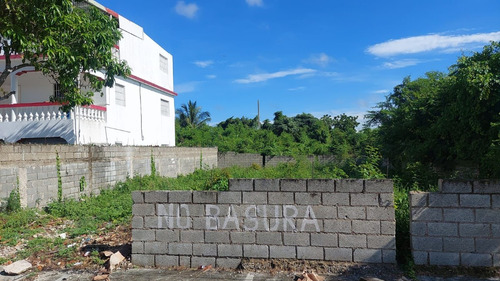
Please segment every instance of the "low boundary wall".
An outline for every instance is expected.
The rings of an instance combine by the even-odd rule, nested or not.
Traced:
[[[218,267],[235,268],[240,264],[242,258],[279,258],[377,263],[395,263],[395,218],[393,200],[393,182],[388,180],[255,179],[229,179],[229,191],[133,191],[132,248],[132,262],[137,265],[162,267],[175,266],[197,267],[210,264]]]
[[[64,198],[78,198],[83,195],[98,194],[102,188],[107,188],[128,177],[151,174],[152,160],[155,164],[156,171],[160,176],[175,177],[180,174],[187,174],[202,166],[217,167],[217,148],[149,147],[95,146],[47,145],[0,145],[0,202],[6,199],[13,190],[18,186],[23,207],[42,207],[52,200],[57,200],[58,188],[58,164],[57,157],[59,157],[59,173],[62,184],[62,194]]]
[[[255,154],[247,153],[225,152],[219,152],[218,155],[218,167],[223,168],[235,166],[244,167],[249,167],[253,165],[266,166],[276,166],[281,163],[290,163],[296,161],[294,157],[288,156],[274,156]],[[316,156],[307,156],[308,161],[311,162],[328,163],[336,161],[336,157],[332,155],[320,155]]]
[[[440,192],[410,192],[411,208],[411,231],[412,251],[415,263],[419,265],[482,266],[500,266],[500,180],[466,181],[441,180],[439,185]]]

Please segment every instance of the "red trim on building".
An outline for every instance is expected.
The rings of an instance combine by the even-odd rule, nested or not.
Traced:
[[[115,43],[114,48],[119,50],[120,48],[120,46],[116,44]]]
[[[0,108],[12,108],[29,107],[33,107],[52,106],[58,106],[62,105],[60,103],[46,102],[39,102],[37,103],[27,103],[7,104],[0,104]],[[83,106],[85,107],[97,110],[106,111],[107,111],[107,108],[103,106],[91,105],[87,106]]]
[[[36,70],[27,70],[25,71],[21,71],[16,73],[16,76],[21,76],[28,73],[35,72],[40,72]]]
[[[172,91],[158,85],[146,80],[141,78],[134,75],[130,75],[129,78],[138,82],[140,82],[157,89],[175,96],[178,96],[178,94]]]
[[[10,58],[13,59],[22,59],[23,57],[23,55],[18,54],[17,54],[10,55]],[[0,55],[0,60],[5,60],[6,56],[5,58],[5,55]]]
[[[119,14],[112,10],[108,8],[105,8],[107,13],[118,19],[119,18]]]

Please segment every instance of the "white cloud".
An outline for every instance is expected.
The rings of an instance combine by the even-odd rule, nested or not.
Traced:
[[[175,87],[175,91],[178,93],[187,93],[196,91],[198,84],[200,84],[200,82],[198,81],[191,81],[193,82],[188,82],[180,84],[177,84]]]
[[[314,64],[318,65],[322,67],[325,67],[330,63],[334,61],[334,59],[330,57],[326,54],[325,53],[322,53],[318,54],[314,54],[309,57],[305,62]]]
[[[385,57],[406,54],[413,54],[435,50],[458,49],[465,47],[469,44],[476,44],[478,43],[487,44],[491,41],[496,41],[500,40],[500,31],[498,32],[484,33],[480,33],[465,35],[457,35],[453,36],[433,34],[429,35],[417,36],[388,41],[373,45],[367,48],[367,52],[373,55],[381,57]]]
[[[214,79],[218,76],[211,74],[213,75],[207,75],[206,77],[209,79]]]
[[[249,6],[253,6],[262,7],[263,5],[263,0],[246,0],[246,2]]]
[[[199,8],[196,4],[192,3],[191,4],[187,4],[183,1],[178,1],[175,7],[175,12],[176,10],[177,14],[184,16],[190,19],[193,19],[196,15],[196,14],[199,9]]]
[[[403,60],[398,60],[389,62],[385,62],[383,65],[384,68],[393,69],[403,68],[406,67],[416,65],[422,62],[421,60],[413,59],[401,59]]]
[[[371,93],[375,94],[386,94],[390,92],[390,90],[383,89],[381,90],[376,90]]]
[[[307,68],[297,68],[295,69],[285,70],[272,73],[268,73],[252,74],[247,76],[247,78],[239,79],[235,80],[235,82],[243,84],[254,83],[266,81],[271,79],[280,78],[292,75],[299,75],[308,74],[316,72],[316,70]]]
[[[288,91],[302,91],[306,89],[306,88],[302,86],[298,86],[300,87],[292,88],[288,89]]]
[[[213,64],[213,61],[211,60],[207,60],[205,61],[196,61],[193,63],[199,67],[204,68],[205,68]]]

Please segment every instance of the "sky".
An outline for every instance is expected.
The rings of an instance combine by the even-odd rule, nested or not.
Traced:
[[[143,27],[145,32],[174,57],[174,91],[179,94],[175,99],[176,109],[191,100],[210,113],[212,126],[231,117],[255,118],[259,110],[256,103],[260,102],[260,120],[273,120],[275,112],[282,111],[287,117],[308,112],[319,118],[326,114],[333,116],[344,114],[362,117],[381,101],[407,76],[416,79],[431,71],[447,72],[461,55],[470,55],[492,41],[500,41],[500,0],[415,0],[411,1],[325,0],[148,0],[140,2],[133,0],[100,0],[98,2]]]

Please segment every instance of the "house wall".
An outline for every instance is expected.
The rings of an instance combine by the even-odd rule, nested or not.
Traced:
[[[410,192],[411,208],[411,233],[412,251],[415,264],[422,265],[477,266],[500,266],[500,180],[469,181],[443,180],[440,183],[440,192]]]
[[[393,200],[393,185],[391,180],[325,180],[311,179],[307,180],[285,179],[229,179],[229,191],[133,191],[132,248],[132,263],[143,266],[178,266],[197,267],[201,265],[214,265],[218,267],[236,268],[243,258],[279,258],[310,260],[322,260],[375,263],[395,263],[395,220]]]
[[[60,172],[64,198],[78,198],[83,195],[98,194],[102,188],[108,188],[121,181],[125,181],[128,176],[151,174],[151,157],[153,157],[158,174],[162,176],[173,177],[182,174],[191,173],[202,164],[211,167],[217,167],[217,148],[141,147],[97,146],[41,145],[0,145],[0,201],[4,202],[14,188],[18,185],[20,192],[23,206],[32,207],[44,207],[49,202],[57,199],[58,182],[56,157],[59,156]],[[81,181],[85,182],[84,186],[79,185]]]

